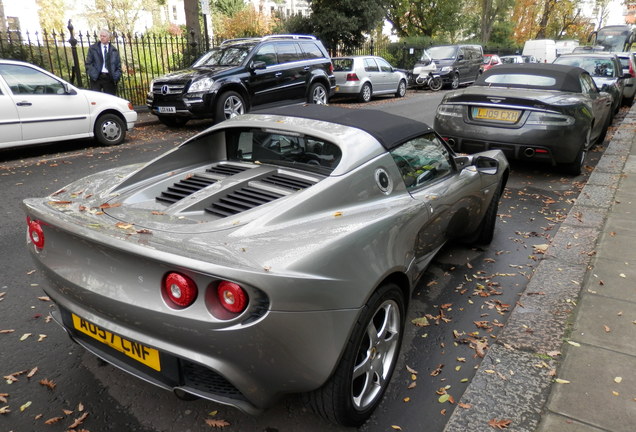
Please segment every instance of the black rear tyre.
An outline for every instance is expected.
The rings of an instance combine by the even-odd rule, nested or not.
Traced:
[[[401,289],[395,284],[389,283],[378,288],[361,311],[343,355],[333,375],[322,388],[305,395],[305,399],[314,411],[329,421],[346,426],[356,427],[362,425],[370,416],[381,400],[391,378],[398,356],[404,330],[405,310],[405,301]]]
[[[433,77],[429,82],[429,88],[433,91],[440,91],[443,85],[442,79],[439,77]]]

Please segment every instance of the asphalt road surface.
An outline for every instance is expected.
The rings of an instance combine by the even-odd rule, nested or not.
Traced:
[[[65,431],[69,429],[92,431],[207,431],[215,429],[206,422],[228,423],[220,431],[302,432],[351,430],[326,423],[305,408],[299,396],[290,395],[260,416],[245,415],[233,408],[202,400],[182,401],[99,360],[69,340],[61,328],[47,318],[53,306],[41,290],[45,283],[25,250],[26,223],[20,205],[23,198],[34,196],[44,196],[89,173],[129,163],[150,160],[207,126],[206,122],[191,122],[185,127],[173,130],[157,124],[134,129],[124,145],[112,148],[97,147],[90,141],[62,143],[41,147],[0,152],[0,185],[2,189],[2,223],[0,229],[2,276],[0,285],[0,431]],[[547,243],[568,211],[601,152],[603,147],[589,153],[586,173],[576,178],[564,176],[549,167],[512,165],[512,174],[499,208],[499,218],[493,243],[486,250],[451,244],[440,252],[413,293],[399,363],[384,400],[363,431],[390,431],[399,426],[403,431],[441,431],[457,403],[471,379],[484,351],[500,332],[539,260],[541,245]],[[337,101],[341,105],[356,109],[381,109],[432,123],[434,112],[443,92],[410,91],[404,99],[382,98],[363,106],[349,101]]]

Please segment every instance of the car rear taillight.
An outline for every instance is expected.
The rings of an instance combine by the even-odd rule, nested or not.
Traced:
[[[636,77],[636,75],[634,67],[634,64],[630,59],[629,64],[629,73],[633,76],[631,77]]]
[[[42,227],[39,221],[31,220],[28,216],[27,218],[28,230],[28,234],[31,241],[38,249],[42,249],[44,246],[44,235]]]
[[[346,79],[346,81],[359,81],[359,79],[356,73],[348,73]]]
[[[227,281],[221,281],[217,287],[217,296],[221,306],[229,312],[237,314],[245,310],[248,302],[248,296],[244,289],[239,285],[235,283]]]
[[[197,297],[198,293],[198,289],[196,283],[189,277],[179,273],[173,272],[167,274],[164,278],[162,287],[164,298],[170,306],[177,308],[185,308],[193,304]]]

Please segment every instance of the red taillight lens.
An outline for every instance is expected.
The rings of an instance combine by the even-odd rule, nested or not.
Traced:
[[[197,297],[198,291],[196,283],[187,276],[174,272],[166,275],[163,284],[163,290],[164,296],[171,305],[178,308],[185,308],[193,304]]]
[[[27,217],[28,229],[28,233],[29,237],[33,243],[38,249],[42,249],[44,246],[44,235],[43,230],[40,223]]]
[[[346,79],[348,81],[359,81],[359,78],[358,78],[356,73],[348,73]]]
[[[220,304],[228,311],[232,313],[239,313],[246,309],[248,300],[248,296],[241,286],[235,283],[227,281],[222,281],[217,288],[217,294]]]

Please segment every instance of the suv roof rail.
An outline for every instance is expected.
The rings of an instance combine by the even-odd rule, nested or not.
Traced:
[[[246,37],[242,38],[238,38],[228,39],[221,42],[221,46],[227,44],[236,42],[247,41],[255,41],[262,40],[259,38],[249,37]]]
[[[265,36],[261,39],[263,40],[278,39],[297,39],[312,40],[316,40],[316,37],[311,35],[293,34],[277,34],[275,35],[271,35]]]

